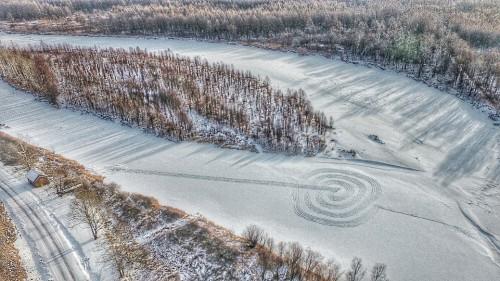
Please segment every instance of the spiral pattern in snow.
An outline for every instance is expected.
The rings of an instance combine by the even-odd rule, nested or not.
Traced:
[[[334,169],[318,169],[308,175],[309,182],[313,183],[320,188],[312,188],[298,187],[293,197],[295,213],[299,216],[310,221],[326,225],[344,227],[351,227],[359,225],[364,222],[376,212],[377,208],[375,208],[374,203],[381,193],[381,188],[379,183],[372,178],[363,174],[354,171]]]

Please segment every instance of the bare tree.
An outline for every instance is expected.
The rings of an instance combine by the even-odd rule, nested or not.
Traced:
[[[259,254],[259,263],[262,269],[261,276],[261,280],[265,280],[266,273],[269,271],[273,271],[275,266],[277,266],[277,263],[275,261],[274,252],[273,254],[274,248],[274,240],[266,235],[262,244],[262,249],[260,249]]]
[[[371,272],[371,281],[389,281],[388,277],[387,279],[386,268],[387,268],[385,264],[378,263],[374,265]]]
[[[243,237],[247,240],[249,248],[253,248],[260,244],[264,241],[264,237],[266,236],[263,230],[257,226],[255,225],[250,225],[245,229],[243,233]]]
[[[347,272],[346,277],[347,281],[362,281],[365,275],[367,273],[362,264],[362,260],[360,258],[356,257],[352,259],[350,270]]]
[[[138,244],[127,230],[127,226],[120,225],[111,226],[105,230],[105,241],[102,242],[105,250],[104,259],[105,262],[110,262],[115,268],[120,278],[124,278],[130,270],[138,268],[152,267],[154,263],[151,258],[148,252]]]
[[[280,278],[280,273],[281,269],[285,266],[286,253],[287,249],[286,243],[282,242],[277,243],[276,252],[277,256],[274,273],[273,280],[279,280]]]
[[[105,214],[102,207],[102,201],[96,192],[92,190],[88,187],[84,187],[77,191],[71,205],[72,219],[75,223],[80,224],[84,224],[90,229],[93,236],[94,240],[98,239],[99,232],[105,227]]]
[[[339,265],[332,260],[329,260],[326,264],[322,265],[321,272],[321,274],[323,278],[323,280],[328,281],[339,281],[343,274]]]
[[[320,266],[323,259],[322,255],[308,248],[304,253],[303,261],[302,262],[302,266],[304,273],[308,278],[308,279],[312,279],[311,276],[316,275],[317,271]]]
[[[60,196],[62,196],[63,192],[64,188],[65,190],[66,180],[67,175],[68,177],[67,171],[63,168],[58,168],[53,171],[53,180],[52,180],[56,189],[56,193]]]
[[[35,163],[37,162],[37,156],[35,150],[27,145],[27,144],[21,142],[19,143],[18,144],[18,153],[20,157],[21,164],[29,170],[33,168]]]
[[[261,268],[261,279],[265,281],[266,274],[271,270],[273,270],[273,266],[274,266],[273,262],[272,253],[268,251],[264,250],[262,250],[258,252],[258,258],[259,264]]]
[[[288,245],[285,259],[288,271],[287,272],[287,277],[289,280],[293,280],[296,278],[300,278],[302,274],[302,269],[301,267],[303,259],[304,251],[302,247],[299,243],[295,242]]]

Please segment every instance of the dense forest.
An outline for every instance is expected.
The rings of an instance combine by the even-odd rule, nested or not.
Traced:
[[[16,31],[65,32],[73,33],[162,35],[242,42],[260,46],[304,52],[317,52],[328,56],[335,55],[347,61],[361,60],[375,63],[382,67],[402,71],[417,79],[446,90],[450,89],[477,102],[491,105],[500,111],[500,91],[498,83],[500,75],[500,7],[498,1],[446,0],[390,0],[386,1],[368,0],[361,1],[343,0],[272,0],[268,1],[256,0],[240,1],[218,0],[60,0],[7,0],[0,4],[0,20],[4,21],[3,28]]]
[[[53,46],[41,45],[28,48],[10,47],[0,47],[0,75],[11,84],[39,95],[55,105],[78,109],[142,128],[157,135],[174,140],[195,140],[244,149],[255,149],[261,147],[266,151],[311,155],[323,149],[325,131],[333,124],[327,121],[325,115],[314,111],[303,90],[283,92],[270,87],[268,79],[261,79],[223,64],[210,64],[205,61],[178,56],[170,52],[153,54],[137,49],[126,50],[112,49],[105,50],[76,48],[67,46]]]

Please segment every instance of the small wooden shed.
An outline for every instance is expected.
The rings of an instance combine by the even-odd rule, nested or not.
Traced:
[[[37,187],[42,187],[49,184],[49,181],[47,176],[46,176],[42,173],[36,170],[32,169],[27,173],[27,177],[28,181],[32,186]]]

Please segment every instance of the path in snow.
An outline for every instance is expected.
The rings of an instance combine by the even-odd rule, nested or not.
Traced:
[[[90,280],[89,274],[83,267],[82,261],[75,251],[64,236],[53,223],[53,219],[44,211],[42,206],[31,196],[27,195],[31,192],[25,190],[22,186],[28,183],[21,183],[10,177],[0,168],[0,190],[3,194],[3,200],[6,204],[9,210],[11,210],[10,215],[14,217],[17,227],[21,228],[35,258],[38,258],[37,262],[39,265],[40,275],[45,277],[44,279],[50,280],[71,281],[71,280],[78,281]]]

